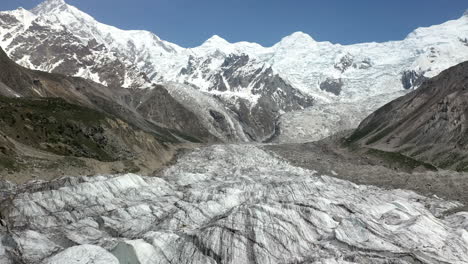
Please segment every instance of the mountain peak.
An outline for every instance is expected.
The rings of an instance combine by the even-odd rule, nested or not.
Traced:
[[[299,31],[285,37],[277,44],[274,46],[283,47],[293,47],[314,45],[316,42],[311,36],[305,33]]]
[[[213,35],[212,37],[205,41],[203,45],[207,44],[211,45],[216,44],[229,44],[229,42],[221,37],[217,35]]]
[[[200,47],[200,48],[205,49],[210,49],[208,50],[215,49],[224,49],[228,47],[232,43],[230,43],[224,39],[217,35],[214,35],[211,37],[203,43]]]
[[[468,10],[467,8],[463,14],[464,17],[468,17]]]
[[[48,13],[54,11],[58,10],[56,9],[61,9],[67,6],[66,2],[63,0],[46,0],[31,10],[31,12],[37,15],[40,14]]]
[[[288,36],[283,39],[287,39],[292,40],[309,41],[307,42],[314,41],[315,43],[315,40],[309,35],[303,32],[299,31],[297,32],[295,32]]]

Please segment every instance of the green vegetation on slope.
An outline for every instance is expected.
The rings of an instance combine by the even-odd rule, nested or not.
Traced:
[[[397,152],[390,152],[374,149],[369,149],[365,152],[368,154],[383,160],[389,163],[395,164],[401,168],[405,168],[413,170],[414,169],[421,166],[429,170],[437,171],[436,167],[428,163],[422,162]]]
[[[103,161],[113,161],[131,155],[124,151],[107,136],[107,132],[111,127],[109,123],[109,118],[97,111],[80,106],[67,103],[65,100],[57,98],[32,99],[28,98],[12,98],[0,97],[0,130],[4,135],[20,143],[45,151],[60,155],[91,158]],[[11,162],[3,161],[0,166],[7,167],[14,167]]]

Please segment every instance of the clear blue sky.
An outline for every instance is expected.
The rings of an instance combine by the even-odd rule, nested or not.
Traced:
[[[256,42],[266,46],[271,46],[285,36],[297,31],[303,31],[317,40],[345,44],[374,41],[400,40],[417,27],[437,24],[460,17],[468,6],[468,0],[317,0],[64,0],[68,3],[75,6],[96,18],[98,21],[125,29],[145,29],[153,32],[161,38],[186,47],[197,46],[212,35],[217,34],[231,42],[244,41]],[[20,6],[29,9],[39,4],[42,0],[0,0],[0,10],[15,9]]]

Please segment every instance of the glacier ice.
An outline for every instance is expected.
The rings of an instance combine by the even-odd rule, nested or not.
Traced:
[[[65,264],[63,263],[72,264],[121,264],[116,257],[107,251],[100,247],[91,245],[82,245],[78,246],[71,247],[44,261],[43,264]]]
[[[434,197],[428,198],[407,190],[386,190],[371,186],[358,185],[294,166],[254,145],[214,145],[200,148],[181,157],[177,162],[153,178],[132,174],[79,177],[74,180],[57,180],[51,183],[37,182],[11,188],[15,198],[3,202],[1,207],[16,241],[48,241],[45,245],[30,253],[27,259],[42,258],[51,261],[79,256],[89,259],[97,255],[110,261],[119,260],[123,263],[466,263],[468,259],[468,214],[464,212],[446,215],[447,211],[461,206],[458,202],[447,201]],[[12,245],[4,244],[0,249],[0,260],[3,252],[12,252]],[[10,236],[5,232],[0,236]]]

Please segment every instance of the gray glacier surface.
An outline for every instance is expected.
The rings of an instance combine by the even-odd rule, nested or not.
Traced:
[[[387,190],[371,186],[358,185],[291,165],[282,159],[253,145],[213,145],[197,149],[180,157],[178,162],[162,171],[153,178],[134,174],[65,178],[49,182],[36,182],[23,185],[1,183],[0,210],[3,220],[0,229],[0,263],[119,263],[123,264],[216,263],[255,263],[259,264],[288,263],[468,263],[468,212],[449,213],[462,204],[433,197],[425,197],[407,190]]]

